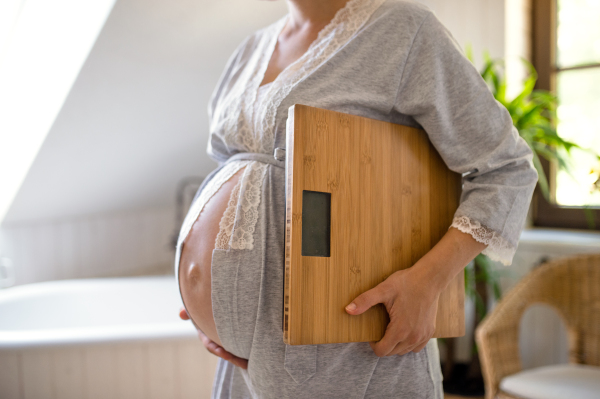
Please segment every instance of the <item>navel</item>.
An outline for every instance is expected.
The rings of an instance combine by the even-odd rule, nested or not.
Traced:
[[[192,261],[186,268],[185,276],[186,278],[186,282],[189,287],[197,287],[200,282],[201,282],[202,278],[202,273],[200,265],[197,263]]]

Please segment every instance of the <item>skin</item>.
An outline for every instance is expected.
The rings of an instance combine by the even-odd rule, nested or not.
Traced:
[[[243,173],[244,166],[220,187],[218,191],[211,197],[204,207],[183,243],[181,254],[179,274],[179,280],[183,302],[187,310],[186,314],[192,319],[197,329],[209,340],[220,346],[221,342],[217,333],[212,311],[211,290],[211,274],[212,252],[215,246],[216,237],[219,231],[219,224],[222,216],[227,206],[231,191]]]
[[[383,282],[355,298],[345,309],[349,315],[359,315],[378,303],[384,304],[391,319],[383,338],[379,341],[370,343],[375,354],[380,357],[406,354],[411,351],[418,352],[423,349],[434,333],[439,296],[455,276],[477,255],[486,247],[471,236],[451,227],[440,241],[424,256],[410,268],[394,273]],[[269,83],[276,79],[280,72],[304,54],[310,45],[317,37],[319,31],[329,23],[337,11],[345,5],[348,0],[286,0],[290,16],[289,22],[281,32],[261,85]],[[216,339],[198,330],[199,337],[209,352],[224,359],[241,368],[247,369],[248,361],[235,356],[224,349],[218,342],[218,337],[214,331]],[[184,320],[188,320],[190,315],[182,308],[179,316]],[[214,242],[218,228],[217,221],[216,230],[210,242]],[[210,259],[208,259],[208,276],[210,275]],[[222,215],[226,205],[224,205],[218,215]]]
[[[476,256],[487,246],[476,241],[473,237],[451,227],[438,243],[424,256],[411,267],[394,273],[380,284],[358,296],[346,308],[347,313],[357,316],[379,302],[385,305],[391,320],[381,341],[369,343],[377,356],[402,355],[409,352],[419,352],[427,343],[434,333],[439,296],[455,276]]]
[[[330,0],[326,1],[318,0],[286,0],[290,17],[289,21],[283,29],[279,37],[266,71],[261,86],[274,81],[280,72],[303,55],[308,49],[310,45],[317,37],[319,32],[331,21],[338,10],[344,7],[348,0]]]

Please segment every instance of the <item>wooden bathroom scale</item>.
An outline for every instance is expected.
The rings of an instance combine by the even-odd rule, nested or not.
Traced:
[[[385,306],[380,303],[359,316],[347,315],[345,308],[356,296],[374,287],[396,271],[410,267],[431,249],[448,230],[459,203],[462,176],[449,170],[423,130],[364,117],[298,104],[288,109],[286,147],[286,216],[283,315],[283,337],[286,344],[296,345],[378,341],[383,337],[389,318]],[[434,337],[455,337],[464,335],[464,276],[461,271],[440,295]]]

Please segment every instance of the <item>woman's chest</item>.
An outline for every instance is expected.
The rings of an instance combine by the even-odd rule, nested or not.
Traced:
[[[309,49],[311,44],[317,37],[318,31],[305,32],[292,35],[287,35],[284,30],[277,39],[271,56],[264,72],[264,76],[260,85],[262,86],[267,83],[275,81],[277,77],[287,68],[302,57]]]
[[[313,42],[301,57],[290,63],[298,54],[283,47],[279,51],[274,39],[264,39],[253,51],[252,55],[238,66],[238,71],[225,86],[226,88],[218,99],[211,125],[211,142],[216,152],[224,152],[222,158],[241,151],[271,154],[274,148],[281,147],[285,140],[281,133],[285,130],[288,109],[292,104],[298,103],[380,119],[388,117],[393,105],[400,78],[402,60],[402,50],[385,56],[385,63],[372,62],[382,58],[379,43],[362,34],[351,38],[351,32],[342,31],[336,35]],[[265,100],[257,107],[257,96],[260,87],[271,81],[270,87],[264,93]]]

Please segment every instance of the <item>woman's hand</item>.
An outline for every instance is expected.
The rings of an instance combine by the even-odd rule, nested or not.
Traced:
[[[197,329],[198,334],[202,342],[205,347],[210,353],[230,362],[236,366],[246,369],[248,368],[248,360],[246,359],[240,358],[228,352],[222,347],[217,344],[206,336],[201,330]],[[181,308],[179,315],[181,319],[185,320],[189,320],[190,318],[185,309]]]
[[[478,254],[487,246],[476,241],[471,235],[461,232],[455,228],[450,228],[438,243],[412,267],[394,273],[378,285],[355,298],[346,308],[348,314],[359,315],[378,303],[384,304],[389,315],[390,321],[381,341],[369,343],[377,356],[403,355],[411,351],[418,352],[423,349],[434,333],[439,296],[453,278]]]
[[[412,267],[394,273],[377,286],[356,297],[352,303],[345,308],[350,315],[359,315],[378,303],[384,304],[391,320],[381,341],[369,343],[377,356],[403,355],[411,351],[418,352],[423,349],[434,333],[440,291],[428,284],[427,277],[419,268]],[[352,304],[357,306],[352,310]]]

